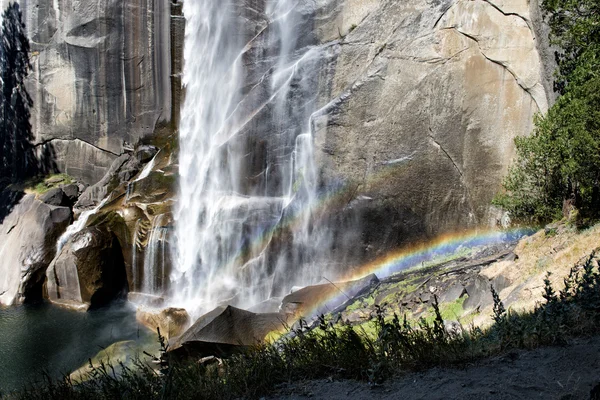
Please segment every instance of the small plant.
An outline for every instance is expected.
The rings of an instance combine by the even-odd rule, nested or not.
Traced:
[[[558,299],[550,281],[551,273],[552,272],[547,272],[547,274],[544,280],[544,292],[542,296],[546,300],[546,304],[550,304],[548,305],[555,304],[558,300]]]
[[[507,319],[507,313],[503,303],[500,298],[499,294],[496,291],[492,284],[490,288],[493,299],[493,318],[496,324],[501,326],[505,324]]]

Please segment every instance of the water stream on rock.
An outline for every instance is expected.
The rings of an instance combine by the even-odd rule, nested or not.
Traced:
[[[108,196],[100,202],[96,207],[90,210],[82,212],[76,221],[71,224],[66,230],[59,238],[57,242],[57,250],[56,255],[59,255],[61,251],[64,246],[75,234],[84,229],[90,217],[95,214],[105,205],[108,200]]]
[[[298,2],[289,0],[269,1],[264,12],[266,19],[264,29],[244,35],[244,21],[234,1],[199,0],[184,2],[186,22],[184,83],[186,94],[180,127],[180,182],[179,205],[176,216],[175,264],[171,276],[174,302],[195,314],[223,302],[246,307],[268,298],[277,288],[277,276],[284,277],[287,286],[307,284],[319,279],[321,268],[316,261],[317,248],[326,249],[321,229],[314,227],[311,211],[317,200],[317,174],[313,152],[311,117],[315,107],[309,94],[314,90],[314,82],[306,77],[316,72],[321,50],[310,46],[298,47]],[[252,45],[264,41],[264,48],[273,53],[269,66],[262,71],[259,79],[251,80],[252,72],[245,63]],[[248,130],[261,117],[262,127],[276,133],[257,138]],[[276,246],[274,237],[276,229],[287,238],[286,243]],[[292,98],[304,100],[293,105]]]
[[[141,287],[142,292],[150,294],[162,294],[163,285],[166,280],[165,260],[167,248],[166,247],[166,238],[168,230],[164,225],[165,217],[165,213],[154,217],[153,225],[149,233],[147,246],[145,251],[144,260],[143,281]]]

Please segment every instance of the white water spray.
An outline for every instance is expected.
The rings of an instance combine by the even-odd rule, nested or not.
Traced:
[[[315,166],[310,118],[314,105],[310,102],[290,104],[292,96],[303,97],[304,92],[314,91],[314,82],[304,77],[315,72],[320,56],[318,48],[298,49],[299,33],[296,24],[298,2],[290,0],[270,0],[264,13],[269,21],[263,39],[278,50],[271,65],[253,87],[247,82],[244,62],[248,48],[246,41],[260,39],[243,36],[243,19],[237,14],[235,1],[196,0],[184,2],[186,24],[184,81],[186,96],[180,127],[180,182],[179,205],[176,215],[175,264],[171,275],[174,302],[196,315],[222,302],[245,307],[270,297],[276,276],[291,273],[289,285],[306,284],[318,277],[319,272],[315,265],[315,250],[318,246],[327,247],[315,236],[318,231],[311,223],[311,209],[317,201],[317,171]],[[260,116],[275,134],[266,138],[262,148],[265,164],[257,175],[249,175],[247,160],[258,156],[259,149],[255,142],[242,135],[252,135],[248,127]],[[287,218],[295,218],[299,221],[291,229],[290,248],[279,252],[269,250],[275,227]],[[261,89],[262,96],[253,96]],[[297,128],[308,125],[307,131]]]
[[[76,221],[71,224],[66,230],[59,238],[57,242],[57,250],[56,255],[60,254],[61,251],[64,246],[69,240],[72,237],[77,233],[84,229],[90,217],[97,213],[106,203],[108,201],[108,197],[100,202],[96,207],[90,210],[82,212]]]

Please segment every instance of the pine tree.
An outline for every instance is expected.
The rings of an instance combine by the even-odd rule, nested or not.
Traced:
[[[31,146],[32,132],[30,121],[30,109],[33,103],[25,87],[25,81],[31,68],[29,53],[30,47],[20,9],[18,3],[11,3],[3,13],[2,30],[2,37],[0,43],[0,75],[1,79],[0,102],[0,176],[9,177],[13,182],[27,176],[32,170],[33,151]]]
[[[583,220],[600,219],[600,0],[542,0],[542,6],[551,29],[550,36],[551,42],[557,47],[556,58],[558,66],[555,76],[555,89],[561,95],[545,116],[538,116],[535,121],[535,128],[531,136],[516,138],[517,158],[504,183],[505,192],[498,195],[494,202],[509,211],[515,219],[545,223],[551,220],[576,216]]]

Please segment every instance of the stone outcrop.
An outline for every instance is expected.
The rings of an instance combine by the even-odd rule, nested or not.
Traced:
[[[344,304],[363,293],[368,291],[379,283],[379,280],[375,274],[370,274],[358,280],[342,282],[327,282],[302,288],[284,297],[281,304],[281,311],[286,314],[294,315],[296,319],[301,317],[304,318],[310,318],[330,312],[344,306]]]
[[[287,323],[285,314],[272,313],[258,314],[236,308],[231,306],[226,307],[219,307],[201,317],[178,339],[172,350],[175,355],[180,357],[217,356],[225,355],[245,347],[251,347],[264,341],[268,333],[284,331]]]
[[[7,305],[29,301],[42,300],[42,286],[45,280],[45,272],[55,255],[57,240],[71,221],[72,215],[71,208],[48,204],[36,199],[36,195],[31,194],[23,196],[9,213],[0,222],[0,304]]]
[[[136,320],[154,332],[159,328],[162,335],[169,339],[180,336],[188,327],[190,323],[190,318],[186,310],[178,308],[155,309],[144,307],[139,307],[136,312]]]
[[[154,134],[172,132],[178,113],[181,81],[179,77],[183,36],[181,17],[171,17],[180,13],[180,5],[177,1],[127,0],[108,0],[93,2],[73,0],[20,1],[31,43],[33,71],[30,75],[29,91],[34,103],[31,121],[40,153],[50,154],[59,170],[93,185],[103,176],[113,161],[141,139],[149,140]],[[1,0],[4,7],[9,1]]]
[[[118,298],[123,298],[127,291],[127,279],[123,256],[117,237],[109,230],[102,227],[90,227],[84,229],[72,236],[53,261],[47,272],[47,293],[50,300],[56,303],[71,306],[86,305],[93,308],[103,306]]]

